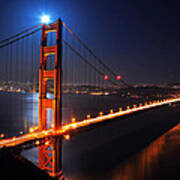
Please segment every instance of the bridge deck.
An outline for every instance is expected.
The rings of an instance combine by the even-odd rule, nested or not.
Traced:
[[[152,103],[152,102],[148,104],[137,106],[139,107],[134,106],[134,108],[123,110],[124,111],[112,112],[110,113],[105,115],[101,115],[97,117],[93,118],[89,118],[84,120],[71,123],[64,125],[63,125],[61,129],[54,130],[52,129],[48,129],[46,130],[33,132],[29,133],[19,136],[7,139],[0,140],[0,148],[7,147],[13,147],[32,141],[36,143],[38,146],[38,141],[36,142],[34,141],[48,137],[65,135],[69,133],[71,131],[82,128],[83,127],[89,126],[89,125],[102,122],[108,120],[124,116],[128,114],[134,113],[140,111],[150,109],[156,107],[162,106],[167,104],[179,102],[180,100],[180,98],[176,98],[174,99],[170,99],[158,101]]]

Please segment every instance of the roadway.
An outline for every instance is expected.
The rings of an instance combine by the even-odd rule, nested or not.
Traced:
[[[111,109],[109,114],[102,115],[104,114],[100,113],[99,116],[93,118],[89,117],[88,118],[81,121],[78,121],[63,125],[62,128],[58,129],[49,129],[41,131],[37,130],[33,132],[33,131],[29,133],[22,135],[6,139],[4,139],[0,140],[0,148],[7,147],[7,148],[14,147],[18,146],[25,143],[32,142],[36,145],[40,145],[40,139],[49,138],[49,137],[58,136],[65,136],[65,138],[69,139],[69,138],[68,134],[71,132],[84,127],[90,126],[90,125],[102,122],[119,117],[120,117],[137,112],[157,107],[173,103],[178,103],[180,100],[179,96],[178,98],[155,101],[143,104],[135,105],[134,104],[133,108],[128,107],[124,110],[120,109],[116,112],[114,112]]]

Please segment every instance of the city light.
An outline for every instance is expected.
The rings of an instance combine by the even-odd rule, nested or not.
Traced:
[[[41,18],[41,22],[44,24],[49,24],[50,20],[50,17],[47,15],[43,15]]]

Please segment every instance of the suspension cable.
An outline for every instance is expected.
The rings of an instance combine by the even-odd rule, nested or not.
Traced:
[[[14,35],[9,37],[10,38],[3,39],[5,40],[0,41],[0,44],[2,44],[8,41],[10,41],[10,40],[22,35],[31,31],[39,27],[40,25],[41,27],[41,24],[37,24],[39,25],[34,26],[23,31]]]
[[[41,30],[41,28],[40,28],[38,29],[37,29],[29,33],[15,39],[6,43],[5,44],[0,46],[0,48],[3,48],[18,41],[31,35]]]
[[[103,61],[98,57],[95,55],[93,51],[89,48],[88,48],[86,44],[82,42],[82,39],[81,41],[73,31],[72,33],[72,30],[63,22],[64,27],[70,32],[75,39],[79,41],[79,42],[84,48],[88,50],[90,54],[93,54],[91,55],[95,57],[94,58],[98,61],[99,61],[100,64],[106,69],[115,77],[117,76]],[[121,79],[120,81],[126,86],[130,88],[130,85],[129,85],[124,81]]]
[[[66,45],[75,53],[82,59],[80,60],[82,60],[93,69],[99,74],[103,76],[103,78],[105,74],[99,70],[92,64],[88,61],[76,50],[66,41],[63,39],[62,40],[65,44]],[[117,86],[119,85],[112,80],[110,79],[107,80],[112,83],[112,84]]]
[[[77,35],[73,32],[72,31],[64,22],[62,22],[64,26],[77,41],[78,39],[78,41],[84,48],[88,50],[88,51],[101,65],[107,70],[116,78],[117,76],[116,72],[115,74],[114,72],[111,68],[104,63],[100,58],[96,56],[94,52],[89,48],[87,46],[81,39],[77,37]],[[134,88],[126,82],[124,80],[120,79],[119,81],[127,87],[136,94],[138,94]]]

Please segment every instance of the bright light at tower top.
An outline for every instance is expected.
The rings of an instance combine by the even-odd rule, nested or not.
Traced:
[[[44,24],[49,24],[50,20],[50,17],[47,15],[43,15],[41,18],[41,22]]]

